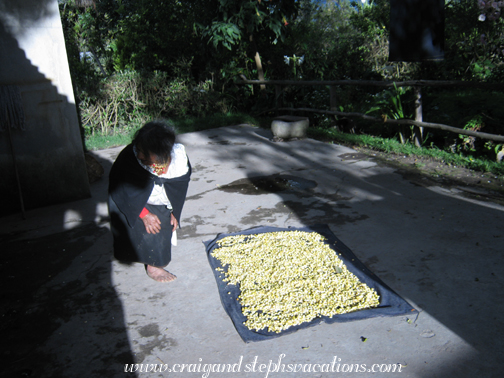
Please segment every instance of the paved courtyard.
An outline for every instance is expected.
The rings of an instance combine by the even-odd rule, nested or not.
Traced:
[[[246,126],[235,126],[181,135],[179,139],[186,147],[193,169],[189,190],[169,270],[179,277],[174,283],[160,284],[148,278],[140,264],[125,265],[113,260],[106,202],[107,176],[92,184],[92,198],[29,211],[24,221],[19,214],[1,218],[0,247],[2,251],[2,306],[4,350],[1,377],[260,377],[349,377],[388,376],[432,378],[437,377],[501,377],[503,369],[504,333],[502,325],[504,276],[504,207],[481,196],[467,196],[467,191],[409,182],[392,168],[349,148],[308,139],[274,143],[270,131]],[[322,324],[270,340],[253,343],[243,343],[222,306],[203,243],[221,233],[240,231],[256,226],[297,227],[324,223],[381,279],[419,311],[419,315],[378,318],[335,324]],[[286,176],[299,183],[316,182],[316,186],[269,190],[256,184]],[[121,147],[92,153],[108,172]],[[125,364],[158,364],[162,372],[124,372]],[[383,372],[394,365],[396,372]]]

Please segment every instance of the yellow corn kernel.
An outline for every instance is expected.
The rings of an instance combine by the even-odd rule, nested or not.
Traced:
[[[219,260],[222,266],[228,269],[216,268],[224,276],[223,281],[231,285],[240,285],[240,294],[238,298],[247,320],[244,324],[251,330],[259,330],[267,328],[269,332],[279,332],[292,326],[307,322],[317,317],[346,313],[362,309],[379,306],[379,297],[375,291],[358,280],[356,276],[349,272],[343,262],[324,240],[323,236],[314,232],[290,231],[282,231],[252,235],[239,235],[226,237],[218,241],[219,248],[213,249],[212,256]]]

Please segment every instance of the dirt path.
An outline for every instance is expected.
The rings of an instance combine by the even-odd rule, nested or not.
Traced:
[[[395,167],[400,174],[406,179],[418,185],[425,186],[441,186],[445,188],[458,190],[467,196],[499,203],[504,205],[504,177],[488,173],[479,172],[465,168],[446,164],[436,160],[423,157],[401,155],[376,151],[360,147],[352,147],[356,150],[367,155],[382,164]]]

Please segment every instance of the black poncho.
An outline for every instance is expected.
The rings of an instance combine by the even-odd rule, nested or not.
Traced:
[[[114,255],[119,260],[129,262],[139,262],[150,265],[160,267],[166,266],[171,260],[171,248],[172,226],[169,221],[171,211],[180,224],[180,218],[186,195],[191,172],[191,168],[188,161],[188,172],[182,176],[168,179],[159,177],[150,173],[139,164],[134,154],[132,145],[129,145],[122,150],[112,167],[109,178],[109,193],[108,202],[111,221],[111,227],[114,239]],[[161,222],[161,232],[157,234],[148,234],[139,216],[144,207],[158,216]],[[163,186],[172,207],[172,211],[163,206],[149,205],[147,202],[152,191],[155,183]]]

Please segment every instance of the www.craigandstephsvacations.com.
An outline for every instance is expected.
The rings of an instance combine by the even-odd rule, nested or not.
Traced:
[[[202,358],[199,358],[199,363],[185,364],[125,364],[125,372],[136,373],[142,372],[147,373],[157,373],[161,372],[178,373],[201,373],[201,378],[207,378],[213,373],[237,373],[241,372],[261,374],[264,378],[268,378],[273,373],[346,373],[351,372],[355,373],[376,372],[400,373],[403,366],[400,364],[352,364],[342,363],[340,358],[335,355],[330,363],[309,363],[301,364],[284,362],[285,354],[280,354],[277,361],[270,360],[266,363],[261,363],[257,355],[249,362],[244,362],[244,357],[240,355],[239,362],[232,364],[203,363]]]

